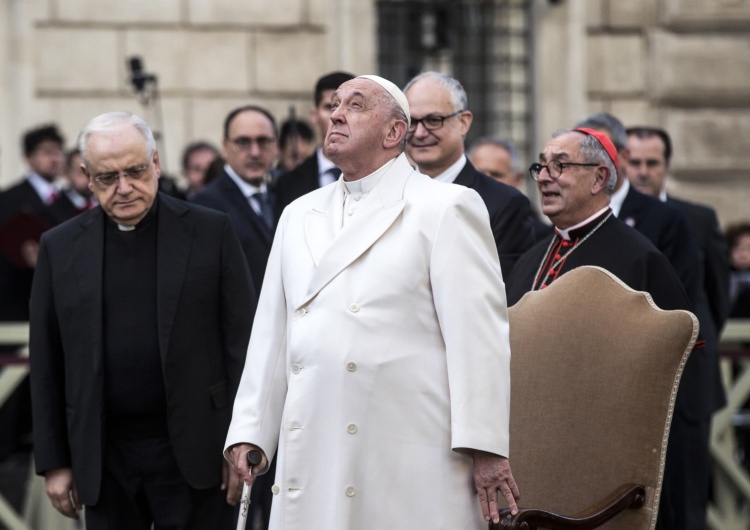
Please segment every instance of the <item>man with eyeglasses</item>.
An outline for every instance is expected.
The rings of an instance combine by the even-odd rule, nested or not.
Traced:
[[[535,239],[530,218],[530,205],[528,199],[519,191],[477,171],[465,155],[464,141],[472,122],[472,113],[468,109],[466,92],[458,80],[446,75],[434,72],[424,72],[408,82],[404,89],[413,115],[408,133],[406,152],[421,172],[441,182],[453,183],[474,189],[484,201],[490,216],[490,222],[500,261],[503,276],[507,278],[518,258],[535,243]]]
[[[614,188],[618,163],[617,151],[607,136],[593,129],[580,128],[556,132],[539,155],[539,163],[532,164],[529,170],[538,187],[543,213],[548,216],[555,226],[555,233],[538,243],[519,260],[507,284],[508,304],[513,305],[528,291],[543,289],[570,270],[583,265],[599,266],[613,273],[633,289],[649,292],[658,306],[663,309],[689,309],[691,305],[674,270],[666,259],[647,239],[614,216],[609,206],[610,196]]]
[[[247,105],[233,110],[227,115],[224,124],[223,157],[226,162],[221,174],[193,199],[194,203],[228,213],[239,239],[250,268],[256,291],[260,292],[275,228],[275,201],[267,186],[271,179],[271,172],[279,156],[277,123],[269,111],[259,106]]]
[[[54,507],[65,516],[77,519],[83,504],[87,529],[216,528],[232,524],[232,503],[238,502],[242,485],[221,461],[221,446],[230,418],[230,409],[243,367],[256,300],[248,268],[227,215],[179,201],[157,191],[161,164],[151,129],[140,117],[121,111],[94,117],[80,133],[78,143],[89,185],[100,205],[66,222],[43,235],[31,298],[30,362],[36,471],[45,477],[46,491]]]

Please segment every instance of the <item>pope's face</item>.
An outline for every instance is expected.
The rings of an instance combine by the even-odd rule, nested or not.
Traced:
[[[362,164],[371,159],[373,154],[384,151],[383,143],[389,131],[391,121],[390,110],[385,100],[387,93],[373,81],[357,78],[342,84],[333,95],[332,104],[331,125],[327,133],[324,146],[326,156],[347,174],[346,166]]]

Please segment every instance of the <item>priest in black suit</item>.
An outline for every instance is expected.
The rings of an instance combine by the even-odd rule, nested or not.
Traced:
[[[699,278],[698,293],[695,305],[710,362],[703,367],[703,382],[692,395],[693,406],[686,411],[692,429],[687,433],[695,436],[697,444],[707,445],[710,435],[710,422],[713,414],[725,405],[726,401],[719,371],[718,338],[730,311],[728,250],[714,210],[706,206],[678,199],[667,194],[666,187],[672,151],[671,139],[665,130],[655,127],[634,127],[627,129],[627,145],[629,153],[627,176],[632,186],[653,198],[678,209],[689,221],[692,235],[698,246],[700,258],[695,268]],[[706,528],[706,510],[710,483],[711,463],[707,453],[695,454],[688,445],[670,446],[670,456],[679,472],[675,480],[684,487],[672,499],[679,528],[694,530]]]
[[[648,239],[614,216],[609,206],[610,196],[615,187],[618,159],[616,148],[605,134],[587,127],[555,133],[540,155],[540,163],[531,165],[530,172],[537,183],[542,203],[542,211],[555,224],[555,234],[540,242],[520,259],[507,284],[508,305],[514,305],[527,291],[543,289],[561,275],[579,266],[592,265],[607,269],[633,289],[648,292],[658,307],[666,310],[677,309],[694,310],[672,266]],[[672,494],[682,486],[670,479],[670,453],[675,445],[689,445],[697,458],[708,453],[707,445],[695,446],[690,439],[683,436],[689,420],[679,411],[692,407],[693,395],[705,381],[704,371],[711,360],[701,339],[697,344],[686,365],[679,388],[669,443],[667,468],[659,516],[659,528],[684,528],[676,523],[674,509],[670,501]],[[561,311],[574,309],[561,307]]]
[[[459,81],[449,76],[434,72],[425,72],[412,79],[404,88],[410,107],[411,123],[407,138],[406,153],[421,172],[439,181],[461,185],[474,189],[484,201],[489,213],[491,226],[498,252],[503,277],[507,278],[519,257],[534,244],[535,239],[530,218],[530,204],[527,198],[519,191],[477,171],[464,154],[464,141],[472,122],[472,113],[468,110],[466,93]]]
[[[77,508],[85,504],[87,529],[224,528],[232,525],[232,504],[238,501],[242,485],[220,456],[235,393],[242,373],[256,301],[247,265],[227,215],[179,201],[157,192],[160,166],[152,132],[144,121],[131,113],[117,112],[95,117],[81,132],[79,144],[92,190],[101,205],[47,232],[42,239],[32,293],[30,352],[36,471],[45,477],[46,492],[55,508],[68,517],[78,518]]]
[[[322,147],[318,146],[314,153],[305,159],[302,163],[292,170],[280,176],[274,187],[274,192],[276,204],[276,214],[277,220],[286,206],[299,197],[303,195],[337,180],[341,172],[323,153]],[[314,106],[310,115],[310,121],[316,129],[321,143],[326,136],[331,120],[331,97],[333,93],[341,84],[354,78],[352,74],[344,72],[333,72],[320,77],[316,84],[314,92]]]
[[[192,199],[195,203],[229,214],[250,268],[256,291],[260,292],[275,230],[274,198],[267,187],[272,169],[279,154],[277,125],[273,116],[265,108],[249,105],[232,110],[225,119],[224,128],[223,155],[226,162],[221,174]]]

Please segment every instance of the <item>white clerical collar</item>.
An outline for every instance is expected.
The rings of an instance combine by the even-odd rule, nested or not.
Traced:
[[[345,186],[345,189],[348,194],[364,196],[374,189],[383,176],[390,168],[397,158],[397,157],[387,162],[372,173],[362,178],[355,181],[349,181],[342,180]]]
[[[33,171],[28,175],[27,179],[29,183],[34,189],[44,203],[48,205],[53,202],[50,198],[59,193],[60,189],[56,183],[48,181]]]
[[[555,228],[556,231],[562,239],[567,240],[571,240],[569,233],[590,223],[605,213],[609,209],[609,205],[604,207],[583,221],[577,224],[566,229]]]
[[[334,163],[327,159],[323,153],[323,149],[319,147],[316,151],[317,160],[318,166],[318,172],[319,176],[325,174],[329,170],[336,167]]]
[[[666,202],[667,200],[667,196],[666,189],[662,189],[659,195],[659,200],[662,202]]]
[[[625,177],[622,184],[619,189],[613,192],[610,198],[610,207],[616,217],[618,217],[625,199],[629,191],[630,187],[629,180]]]
[[[465,165],[467,160],[465,155],[462,154],[457,161],[448,168],[443,172],[435,177],[433,180],[446,183],[453,183]]]
[[[266,191],[265,178],[259,187],[257,187],[245,181],[233,170],[229,164],[225,164],[224,170],[231,179],[237,184],[244,196],[248,199],[257,193]]]

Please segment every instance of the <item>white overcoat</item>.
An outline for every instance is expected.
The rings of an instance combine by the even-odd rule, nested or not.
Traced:
[[[340,181],[303,196],[285,209],[279,224],[267,268],[241,383],[236,397],[226,447],[243,442],[255,443],[270,457],[279,448],[270,528],[310,530],[485,529],[472,480],[472,458],[460,449],[477,449],[508,456],[509,370],[510,353],[505,292],[485,205],[473,189],[436,182],[414,170],[402,153],[342,228],[344,185]]]

